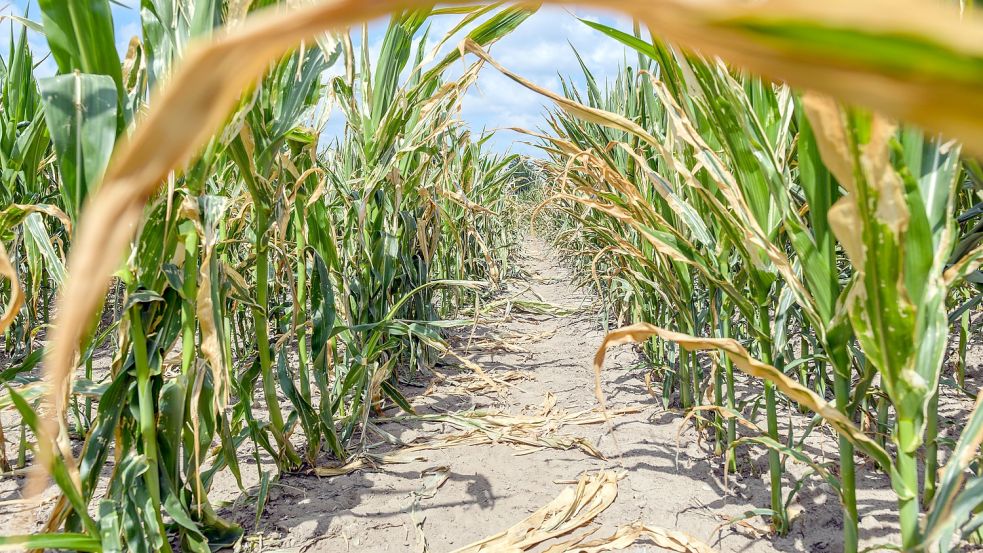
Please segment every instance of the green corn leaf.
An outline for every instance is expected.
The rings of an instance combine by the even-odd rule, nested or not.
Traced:
[[[103,549],[99,539],[80,533],[43,533],[39,534],[18,536],[0,536],[0,551],[22,551],[36,549],[68,550],[92,552],[112,551],[112,549]]]
[[[106,553],[120,553],[124,551],[121,539],[121,533],[119,517],[117,507],[113,501],[108,499],[105,499],[99,503],[99,512],[98,519],[100,531],[99,539],[102,549]]]
[[[936,494],[930,507],[925,522],[924,538],[927,551],[938,546],[940,551],[947,551],[950,546],[954,545],[953,537],[961,526],[965,524],[983,501],[980,491],[983,487],[983,478],[971,478],[967,484],[969,466],[975,462],[979,446],[983,439],[983,395],[981,395],[969,419],[963,428],[949,461],[943,469]]]
[[[115,92],[122,89],[121,63],[116,49],[114,24],[108,0],[39,0],[45,33],[53,56],[58,65],[60,74],[67,75],[77,71],[90,74],[106,76],[114,83],[112,87],[115,96]]]
[[[46,121],[58,159],[63,183],[61,189],[67,212],[75,220],[85,199],[98,186],[106,169],[115,144],[117,124],[117,101],[115,83],[105,75],[74,73],[39,80]]]

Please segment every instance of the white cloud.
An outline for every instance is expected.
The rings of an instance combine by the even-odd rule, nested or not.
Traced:
[[[579,53],[588,68],[599,81],[614,77],[627,55],[622,46],[580,22],[576,16],[621,28],[630,28],[630,22],[613,18],[603,13],[584,10],[570,11],[557,8],[543,8],[525,22],[515,31],[492,47],[491,54],[503,66],[542,87],[557,92],[561,92],[560,76],[580,87],[584,86],[583,72],[572,49]],[[536,130],[544,125],[543,114],[547,107],[553,107],[549,100],[515,83],[490,67],[486,67],[478,80],[478,87],[465,98],[463,107],[464,119],[474,128],[501,128],[515,126]],[[505,150],[516,140],[529,139],[508,131],[501,131],[491,142],[499,150]],[[512,150],[535,155],[534,149],[517,143]]]

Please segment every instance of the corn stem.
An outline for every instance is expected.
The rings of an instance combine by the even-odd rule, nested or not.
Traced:
[[[787,520],[782,491],[782,467],[780,455],[776,450],[770,448],[768,454],[771,489],[771,501],[773,513],[772,524],[777,534],[782,535],[787,531]],[[768,436],[779,443],[777,415],[776,393],[774,384],[768,380],[764,381],[764,394],[766,407],[767,429]],[[771,337],[771,325],[769,311],[767,303],[763,302],[758,305],[757,322],[761,336]],[[759,343],[762,363],[773,364],[773,357],[772,344],[769,339],[761,339]]]

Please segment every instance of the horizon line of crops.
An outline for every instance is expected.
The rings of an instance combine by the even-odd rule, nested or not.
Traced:
[[[368,433],[370,412],[392,405],[412,411],[398,384],[418,371],[430,369],[447,350],[443,330],[472,322],[457,320],[474,296],[491,292],[510,272],[510,259],[517,242],[514,188],[521,165],[516,155],[494,155],[455,120],[462,99],[477,77],[481,63],[470,63],[456,79],[444,76],[457,53],[429,62],[448,39],[466,27],[471,38],[487,45],[506,35],[533,12],[519,8],[420,9],[393,14],[378,53],[370,53],[366,27],[356,48],[349,35],[323,35],[275,59],[240,100],[236,112],[183,172],[170,174],[162,191],[152,194],[99,318],[88,323],[74,362],[81,370],[60,396],[66,417],[53,448],[44,446],[44,425],[60,426],[40,400],[52,384],[38,378],[40,331],[50,335],[54,298],[66,279],[65,257],[75,246],[78,217],[97,190],[115,147],[153,102],[149,93],[154,83],[166,82],[188,43],[249,16],[233,3],[185,0],[143,2],[141,40],[133,40],[124,59],[117,57],[108,0],[65,3],[41,0],[41,23],[24,20],[3,58],[0,143],[3,182],[0,227],[2,290],[11,302],[2,320],[5,333],[2,407],[20,412],[18,458],[0,457],[1,471],[29,466],[28,450],[35,448],[34,470],[50,470],[62,493],[39,535],[0,537],[0,547],[125,551],[208,550],[240,540],[244,530],[221,516],[208,494],[217,472],[228,470],[244,493],[242,457],[251,455],[258,470],[257,517],[263,511],[267,490],[279,474],[317,465],[326,454],[342,462],[361,451]],[[27,30],[43,32],[59,68],[56,76],[36,78]],[[428,23],[437,15],[460,18],[451,32],[432,45]],[[346,119],[342,135],[324,145],[324,126],[333,107]],[[110,354],[109,370],[95,370],[94,359]],[[95,492],[104,470],[112,472],[105,492]],[[72,439],[83,442],[78,459],[72,452]],[[263,456],[273,460],[273,471],[260,464]],[[251,11],[274,4],[256,1]]]
[[[939,384],[972,398],[979,394],[964,388],[969,314],[980,302],[980,173],[977,161],[961,157],[958,145],[857,109],[843,109],[829,99],[751,77],[716,60],[684,53],[653,38],[650,42],[598,23],[584,22],[638,52],[638,71],[627,68],[603,89],[581,60],[586,86],[582,92],[565,81],[563,97],[542,89],[496,65],[505,74],[558,103],[548,120],[548,134],[535,133],[551,160],[541,212],[549,233],[589,283],[602,294],[614,320],[638,323],[610,333],[594,364],[600,372],[606,348],[629,341],[643,342],[662,382],[663,401],[700,416],[729,472],[752,443],[768,451],[772,504],[754,513],[768,516],[775,533],[786,533],[791,523],[787,509],[803,485],[785,471],[788,460],[806,464],[834,490],[843,506],[844,551],[858,551],[855,458],[864,455],[889,475],[899,503],[902,550],[948,550],[964,538],[979,540],[980,431],[983,410],[974,410],[957,442],[948,442],[950,463],[940,469]],[[818,424],[828,424],[840,434],[838,466],[823,466],[801,447]],[[949,325],[960,325],[955,375],[941,378]],[[762,380],[761,392],[736,392],[734,368]],[[779,422],[779,414],[799,410],[817,414],[804,429]],[[708,349],[722,352],[709,368],[690,352]],[[738,437],[737,421],[759,432]],[[765,427],[756,426],[763,401]],[[925,475],[919,484],[919,458]],[[756,359],[734,337],[749,345]]]

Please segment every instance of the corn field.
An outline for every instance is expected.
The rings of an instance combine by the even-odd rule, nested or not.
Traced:
[[[211,488],[224,473],[245,493],[243,472],[259,470],[259,485],[250,495],[258,522],[271,489],[285,475],[386,462],[368,450],[386,416],[415,413],[404,383],[450,360],[489,378],[450,343],[523,275],[516,265],[526,233],[542,235],[598,302],[607,337],[595,345],[594,380],[576,383],[591,394],[598,422],[616,416],[603,392],[607,349],[638,342],[644,360],[636,376],[650,381],[660,409],[695,429],[725,475],[750,472],[752,456],[766,451],[769,500],[747,515],[767,523],[767,538],[785,535],[809,514],[789,511],[806,479],[819,480],[842,510],[842,551],[862,550],[857,470],[868,466],[888,479],[898,512],[894,550],[944,552],[983,544],[983,414],[972,357],[983,294],[983,116],[983,18],[971,1],[721,2],[596,0],[579,3],[623,12],[635,22],[632,33],[584,18],[581,23],[630,53],[614,80],[599,80],[581,58],[582,75],[562,75],[561,90],[544,89],[496,61],[494,47],[540,9],[533,4],[398,1],[140,0],[140,33],[121,56],[109,0],[38,0],[38,13],[4,17],[14,30],[0,70],[0,334],[0,478],[19,479],[21,502],[35,508],[52,480],[58,491],[38,533],[0,536],[2,550],[197,551],[243,546],[250,530],[224,517]],[[499,153],[458,117],[481,72],[498,72],[541,97],[549,106],[538,129],[522,129],[539,158]],[[605,552],[647,537],[668,551],[710,551],[710,546],[652,528],[636,527],[608,543],[554,549]],[[43,77],[28,33],[44,36],[57,74]],[[547,539],[506,542],[491,540],[471,551],[530,551]],[[835,450],[821,460],[804,443],[821,432],[835,433]],[[387,16],[380,50],[369,48],[367,20]],[[940,400],[967,405],[955,420],[940,414]],[[455,21],[446,37],[431,35],[432,21]],[[340,135],[326,134],[329,117],[344,118]]]

